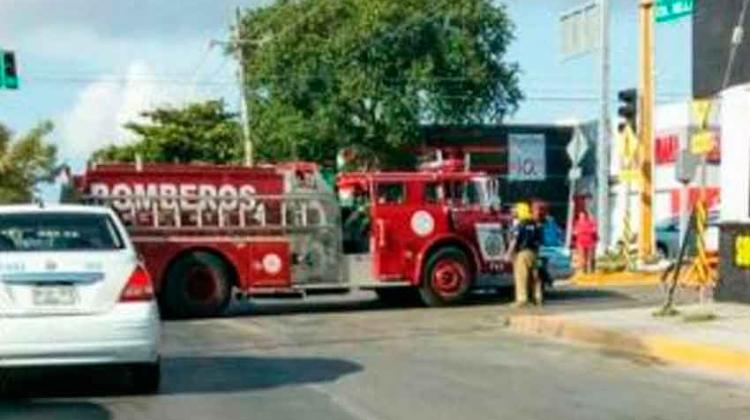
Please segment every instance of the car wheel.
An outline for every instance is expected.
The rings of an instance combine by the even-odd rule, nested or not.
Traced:
[[[663,243],[657,243],[656,247],[658,256],[662,259],[668,259],[669,255],[667,246]]]
[[[131,366],[130,371],[133,391],[139,394],[156,394],[159,390],[161,379],[161,372],[160,361],[153,363],[139,364]]]
[[[460,249],[453,247],[446,247],[439,250],[430,256],[426,264],[419,292],[424,304],[431,307],[440,307],[459,303],[465,300],[469,292],[473,276],[467,256]]]
[[[229,269],[222,259],[215,255],[205,252],[193,252],[177,260],[168,272],[162,298],[166,314],[177,318],[218,316],[224,313],[230,301],[232,283]]]
[[[547,266],[543,266],[538,270],[539,279],[542,283],[544,293],[551,291],[554,285],[554,281],[552,277],[546,267]]]

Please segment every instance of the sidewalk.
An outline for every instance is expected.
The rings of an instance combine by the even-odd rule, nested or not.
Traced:
[[[665,318],[652,316],[657,307],[553,314],[518,313],[509,317],[507,323],[510,330],[520,333],[572,341],[594,346],[607,351],[654,359],[691,367],[705,369],[718,373],[744,376],[750,378],[750,305],[716,303],[711,306],[718,319],[704,322],[686,322],[682,316]],[[694,314],[700,312],[700,307],[693,305],[678,308],[682,314]]]

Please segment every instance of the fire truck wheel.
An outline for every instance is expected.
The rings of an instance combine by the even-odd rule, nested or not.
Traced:
[[[468,259],[464,252],[454,247],[446,247],[438,250],[430,256],[426,264],[421,285],[419,291],[424,304],[431,307],[445,306],[462,302],[468,294],[472,280],[472,274]]]
[[[167,275],[163,299],[167,314],[178,318],[195,317],[209,317],[223,314],[231,299],[231,278],[229,270],[225,263],[218,257],[206,252],[194,252],[180,258],[172,267]]]

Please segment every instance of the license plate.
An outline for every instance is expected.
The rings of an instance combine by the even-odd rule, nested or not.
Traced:
[[[36,306],[70,306],[75,304],[77,300],[76,292],[74,286],[38,286],[33,289],[33,304]]]

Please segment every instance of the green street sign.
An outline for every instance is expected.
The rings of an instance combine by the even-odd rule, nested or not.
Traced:
[[[657,22],[669,22],[674,21],[683,17],[689,16],[693,13],[694,5],[694,0],[657,0],[655,13]]]

